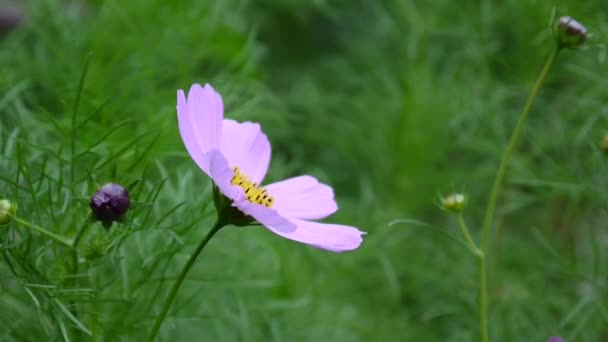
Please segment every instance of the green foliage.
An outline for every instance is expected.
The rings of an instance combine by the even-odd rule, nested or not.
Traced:
[[[368,232],[361,249],[339,256],[280,239],[261,228],[226,228],[215,237],[189,275],[161,331],[161,340],[328,341],[467,341],[477,339],[477,264],[464,246],[448,238],[459,234],[456,224],[432,203],[439,193],[466,190],[469,199],[464,213],[475,239],[479,238],[483,211],[500,156],[530,88],[553,44],[549,22],[553,8],[582,22],[593,35],[583,49],[562,52],[536,104],[508,172],[493,237],[490,265],[490,331],[494,341],[543,341],[550,335],[562,335],[569,341],[592,341],[608,339],[607,265],[606,156],[599,146],[608,123],[605,43],[608,32],[608,8],[603,0],[546,2],[530,0],[486,1],[297,1],[263,0],[189,1],[107,0],[85,1],[33,0],[22,3],[27,19],[21,27],[0,39],[0,196],[18,204],[17,216],[70,239],[86,226],[76,261],[73,251],[15,221],[0,228],[0,341],[89,340],[88,332],[103,340],[143,340],[175,277],[214,219],[210,182],[186,154],[177,131],[174,93],[195,83],[211,83],[225,98],[227,117],[261,122],[274,147],[270,181],[303,173],[313,175],[334,186],[341,209],[331,221],[354,225]],[[134,205],[125,223],[113,225],[109,232],[88,220],[88,197],[100,182],[115,181],[125,185],[140,179],[131,192]],[[435,228],[409,220],[388,224],[401,217],[421,219]]]

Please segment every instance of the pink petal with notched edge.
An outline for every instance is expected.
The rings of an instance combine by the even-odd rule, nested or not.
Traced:
[[[185,146],[189,154],[199,167],[209,175],[208,170],[205,170],[203,160],[203,152],[200,144],[195,134],[191,121],[185,96],[183,90],[179,90],[177,94],[177,110],[179,131]]]
[[[245,199],[245,195],[240,187],[232,185],[231,182],[233,175],[233,171],[228,165],[226,159],[219,150],[214,149],[207,152],[203,158],[203,169],[209,170],[208,173],[211,179],[225,196],[234,201],[240,201]]]
[[[269,194],[274,196],[274,200],[273,209],[277,210],[282,216],[304,219],[322,219],[334,213],[337,209],[337,205],[334,199],[334,194],[332,188],[319,182],[315,177],[305,175],[288,179],[265,186]]]
[[[178,104],[178,115],[181,133],[181,125],[189,125],[199,147],[203,154],[212,149],[220,149],[222,131],[223,111],[223,102],[221,97],[211,86],[207,84],[203,87],[198,84],[193,84],[190,89],[186,100],[187,110],[185,115],[180,114]]]
[[[257,204],[252,203],[244,199],[244,200],[236,202],[233,205],[239,209],[239,210],[247,215],[251,216],[261,224],[267,227],[272,227],[274,229],[283,233],[288,233],[292,232],[296,229],[296,225],[291,222],[279,214],[276,210]]]
[[[250,178],[252,182],[260,184],[266,174],[269,166],[271,154],[271,148],[267,137],[262,131],[259,124],[250,122],[246,122],[240,123],[226,118],[223,122],[222,146],[221,151],[226,157],[231,167],[239,167],[244,174]]]
[[[353,227],[343,225],[319,223],[292,218],[288,219],[298,227],[293,232],[283,232],[271,226],[265,226],[270,230],[276,234],[288,239],[311,245],[315,247],[335,252],[340,252],[353,250],[359,247],[362,242],[362,237],[365,233]]]

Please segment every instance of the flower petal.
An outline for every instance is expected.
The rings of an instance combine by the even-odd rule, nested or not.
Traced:
[[[362,236],[365,232],[360,231],[356,228],[348,226],[335,224],[328,224],[302,220],[293,218],[288,219],[298,227],[293,232],[285,232],[275,229],[271,226],[266,227],[276,234],[288,239],[311,245],[315,247],[335,252],[340,252],[353,250],[359,247],[362,242]]]
[[[293,217],[303,219],[322,219],[334,213],[338,209],[337,204],[334,199],[333,189],[327,185],[318,182],[316,178],[306,175],[287,179],[271,184],[265,187],[270,195],[275,197],[273,208],[283,215],[289,217]]]
[[[221,96],[207,83],[204,88],[197,84],[193,84],[190,89],[186,100],[183,90],[178,91],[178,103],[177,108],[180,133],[189,153],[195,161],[200,162],[199,156],[213,149],[219,149],[221,141],[221,137],[223,114],[223,104]]]
[[[199,167],[203,170],[203,152],[195,134],[193,127],[190,122],[189,112],[185,96],[183,90],[178,90],[177,97],[177,108],[179,132],[186,148],[189,154]]]
[[[266,174],[269,166],[271,153],[271,147],[267,137],[262,131],[260,125],[256,123],[248,122],[241,123],[228,119],[223,120],[222,144],[221,151],[226,157],[230,166],[236,166],[255,183],[260,184]]]
[[[257,220],[260,223],[273,231],[279,231],[282,233],[288,233],[292,232],[296,229],[296,225],[291,222],[279,214],[277,211],[262,205],[251,203],[245,199],[237,202],[234,205],[241,211],[247,215],[251,216]]]
[[[226,159],[219,150],[214,149],[207,152],[203,158],[203,170],[209,170],[206,171],[214,183],[224,195],[234,201],[240,201],[244,199],[245,195],[240,187],[232,185],[231,181],[234,174],[232,169],[228,165]]]

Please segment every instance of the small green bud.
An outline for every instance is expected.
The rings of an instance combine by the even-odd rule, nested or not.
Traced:
[[[466,195],[459,193],[455,193],[441,198],[441,206],[444,210],[453,212],[457,213],[462,211],[465,208],[467,201]]]
[[[555,25],[555,37],[560,47],[570,48],[574,48],[580,46],[587,40],[588,36],[586,28],[581,24],[579,22],[568,16],[563,16],[565,17],[560,17]]]
[[[608,153],[608,133],[605,133],[603,137],[600,145],[601,149],[604,153]]]
[[[6,199],[0,199],[0,225],[3,225],[9,223],[11,219],[11,216],[14,216],[16,212],[16,206]]]
[[[89,262],[93,262],[103,257],[106,253],[110,244],[110,241],[104,238],[98,238],[93,241],[89,242],[85,248],[83,253],[85,260]]]

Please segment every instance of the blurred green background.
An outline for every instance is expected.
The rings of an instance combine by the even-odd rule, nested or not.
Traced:
[[[490,259],[490,330],[493,341],[543,341],[551,335],[562,335],[569,341],[608,341],[607,163],[601,145],[608,121],[608,85],[606,55],[608,1],[480,0],[476,1],[350,0],[87,1],[31,0],[4,4],[24,14],[20,27],[0,37],[0,195],[18,203],[20,217],[70,237],[87,212],[86,197],[90,195],[89,173],[99,184],[112,180],[125,184],[142,177],[132,197],[141,203],[130,212],[131,225],[115,225],[109,233],[94,225],[83,250],[87,258],[76,278],[67,271],[70,253],[16,224],[0,231],[0,341],[88,340],[75,321],[95,330],[100,341],[139,341],[146,335],[173,280],[214,219],[209,182],[186,153],[178,133],[175,110],[177,89],[187,89],[193,83],[211,83],[224,97],[227,117],[260,122],[274,147],[269,181],[309,173],[334,187],[341,210],[328,220],[356,226],[368,233],[361,248],[351,253],[333,254],[284,240],[261,228],[226,228],[213,240],[190,273],[160,333],[161,341],[477,341],[477,265],[475,257],[444,233],[459,237],[454,219],[436,207],[438,194],[464,190],[471,198],[464,214],[476,239],[498,160],[534,81],[553,46],[550,25],[552,10],[578,19],[593,35],[582,50],[562,52],[533,110],[509,172],[499,206]],[[89,61],[78,107],[74,112],[80,79]],[[79,321],[71,319],[64,308],[79,310]],[[391,225],[398,219],[416,220]],[[415,222],[434,224],[434,230]]]

